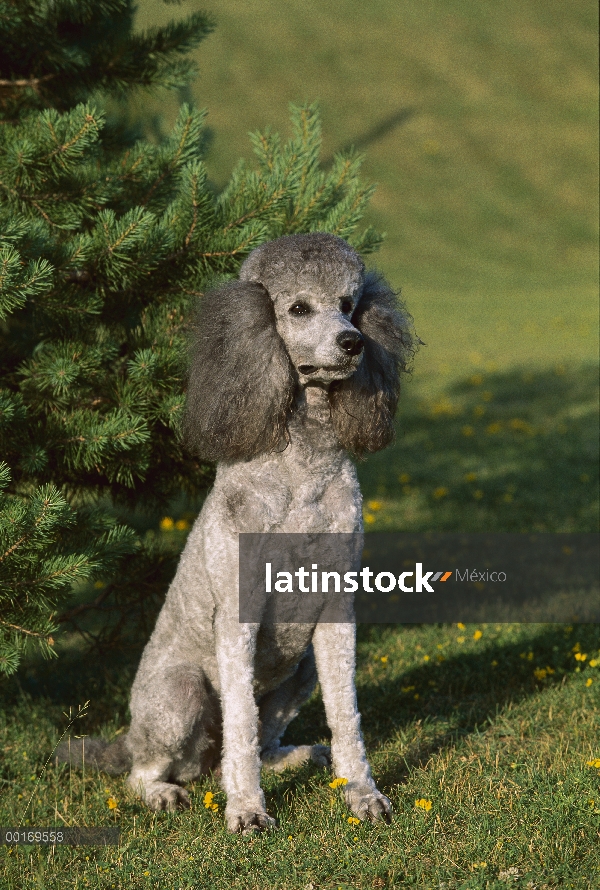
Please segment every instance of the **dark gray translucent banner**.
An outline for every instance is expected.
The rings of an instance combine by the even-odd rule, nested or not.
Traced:
[[[549,534],[371,533],[365,536],[348,534],[251,534],[239,535],[239,618],[242,623],[286,623],[351,622],[380,623],[517,622],[600,623],[600,542],[597,534]]]

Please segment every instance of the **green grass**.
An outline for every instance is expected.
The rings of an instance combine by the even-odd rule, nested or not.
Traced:
[[[599,769],[587,764],[600,756],[598,725],[600,636],[598,627],[486,625],[460,627],[361,628],[357,687],[364,729],[376,780],[393,801],[395,814],[392,825],[351,824],[339,791],[330,790],[331,774],[312,766],[263,778],[269,811],[280,819],[279,831],[252,839],[227,834],[222,817],[224,798],[214,778],[191,784],[193,808],[189,813],[152,814],[133,798],[122,779],[49,766],[35,786],[45,761],[67,720],[62,714],[65,704],[91,699],[88,717],[78,722],[77,732],[112,734],[126,724],[126,700],[134,662],[92,664],[72,655],[70,664],[48,668],[37,662],[5,688],[0,740],[3,759],[0,825],[15,826],[26,812],[25,825],[119,825],[123,836],[120,848],[3,848],[0,865],[0,886],[16,890],[28,888],[238,888],[242,890],[313,887],[322,890],[383,887],[474,888],[597,888],[600,884],[597,830],[600,807]],[[328,738],[321,700],[315,695],[288,731],[288,739],[299,743]],[[220,810],[212,813],[202,805],[207,790],[213,791]],[[417,800],[431,801],[430,809],[414,806]],[[109,797],[119,804],[115,811],[108,808]],[[587,657],[576,661],[574,649]]]
[[[188,95],[207,108],[214,137],[206,163],[217,187],[225,182],[238,156],[251,157],[247,131],[270,126],[287,133],[288,102],[321,99],[326,158],[350,143],[367,152],[364,174],[379,184],[367,219],[389,234],[374,262],[403,293],[424,342],[402,396],[396,444],[360,465],[368,530],[591,531],[597,527],[597,271],[596,9],[586,0],[563,4],[538,0],[434,0],[430,3],[262,0],[260,4],[207,0],[198,5],[213,11],[219,26],[198,53],[202,73]],[[490,625],[463,629],[448,626],[360,627],[357,686],[369,754],[378,783],[395,804],[393,824],[351,826],[339,792],[329,789],[330,775],[313,767],[264,778],[269,810],[280,819],[280,831],[254,838],[233,837],[223,830],[223,796],[212,778],[192,785],[192,812],[153,815],[129,795],[122,780],[49,766],[36,786],[37,777],[67,721],[62,713],[90,699],[89,716],[75,724],[80,733],[112,735],[128,723],[127,700],[140,649],[99,659],[85,658],[76,637],[63,637],[60,660],[52,666],[34,659],[0,689],[0,825],[118,824],[123,832],[121,848],[0,849],[0,888],[210,888],[216,890],[325,890],[386,887],[459,888],[600,888],[598,833],[600,770],[586,763],[600,757],[599,688],[600,630],[591,626]],[[316,694],[287,732],[289,741],[303,743],[327,739],[322,703]],[[176,7],[140,0],[141,24],[180,13]],[[177,101],[157,96],[139,106],[172,121]],[[220,810],[213,814],[202,805],[205,791],[214,790]],[[414,805],[422,799],[432,801],[429,811]]]

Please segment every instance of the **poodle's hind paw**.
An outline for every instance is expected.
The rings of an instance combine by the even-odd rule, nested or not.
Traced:
[[[252,810],[240,810],[236,808],[226,808],[225,818],[228,829],[233,832],[249,835],[277,828],[276,820],[271,817],[265,812],[256,812]]]
[[[393,808],[389,799],[374,787],[349,785],[344,788],[346,802],[348,806],[356,815],[362,821],[366,820],[375,821],[382,819],[387,822],[391,822]]]
[[[300,766],[311,761],[320,767],[331,767],[331,753],[329,747],[322,745],[302,745],[298,746],[287,746],[277,747],[262,754],[262,766],[266,769],[277,773],[282,772],[286,769]]]
[[[155,811],[172,811],[189,809],[191,805],[190,799],[187,791],[179,786],[170,783],[160,782],[155,782],[147,789],[144,798],[146,803],[149,808]]]
[[[331,750],[329,746],[317,744],[311,746],[310,758],[312,762],[319,766],[331,769],[332,763]]]

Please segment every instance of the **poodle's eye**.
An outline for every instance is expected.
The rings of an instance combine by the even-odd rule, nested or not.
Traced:
[[[312,310],[308,304],[302,301],[298,301],[291,306],[289,310],[289,313],[296,316],[304,316],[310,314]]]
[[[342,313],[345,314],[350,314],[352,310],[353,306],[352,302],[349,300],[343,300],[340,308]]]

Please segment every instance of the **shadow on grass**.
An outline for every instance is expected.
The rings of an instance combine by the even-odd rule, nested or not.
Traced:
[[[392,449],[374,456],[358,468],[365,499],[382,500],[377,512],[367,516],[367,530],[425,531],[588,532],[598,529],[598,387],[597,368],[589,366],[567,369],[560,366],[542,371],[516,370],[506,373],[474,374],[449,386],[445,394],[429,401],[419,398],[408,383],[401,402],[397,441]]]
[[[395,656],[384,666],[372,653],[387,651],[403,628],[386,625],[359,625],[358,633],[361,668],[357,685],[363,731],[368,749],[374,756],[407,733],[407,744],[401,755],[385,756],[376,772],[378,783],[384,789],[403,783],[412,768],[425,764],[431,756],[495,724],[498,737],[515,732],[497,716],[508,703],[519,704],[541,687],[559,686],[567,674],[573,672],[572,644],[579,641],[582,651],[593,652],[600,648],[600,625],[580,625],[568,636],[563,625],[543,625],[530,634],[519,632],[518,640],[491,640],[479,651],[453,654],[438,662],[434,653],[430,661],[392,673]],[[0,702],[9,719],[22,720],[29,706],[43,706],[43,713],[56,728],[57,739],[66,723],[63,713],[90,699],[90,713],[71,732],[94,735],[114,731],[128,722],[128,696],[140,653],[117,654],[95,660],[74,651],[53,664],[33,659],[20,673],[0,686]],[[310,744],[330,737],[320,695],[315,695],[303,708],[286,733],[285,743]],[[276,807],[284,806],[287,793],[308,789],[319,769],[312,764],[276,777],[265,777],[265,790]],[[534,677],[534,668],[552,668],[542,680]],[[437,652],[432,640],[430,644],[419,637],[423,651]],[[521,740],[515,737],[515,749]]]
[[[425,765],[431,756],[472,734],[482,732],[495,724],[498,738],[514,736],[514,728],[498,719],[499,712],[508,705],[524,701],[540,689],[560,686],[573,670],[572,644],[579,641],[582,653],[600,650],[600,625],[579,625],[567,636],[563,625],[543,625],[536,634],[520,635],[515,642],[500,641],[488,643],[481,651],[452,655],[439,662],[434,659],[390,677],[378,658],[371,676],[358,678],[357,689],[363,734],[370,753],[382,750],[417,721],[422,731],[413,732],[403,755],[388,758],[385,766],[377,770],[377,781],[383,789],[404,782],[411,768]],[[320,696],[314,696],[286,732],[286,743],[307,744],[330,737]],[[376,646],[379,651],[386,652],[386,642],[402,631],[398,626],[360,625],[358,632],[359,645]],[[286,773],[273,793],[283,798],[288,790],[302,788],[315,768],[306,767],[296,773]],[[533,674],[536,667],[547,671],[545,676]],[[515,735],[515,749],[521,740]]]
[[[399,109],[384,118],[367,130],[358,134],[349,140],[337,150],[336,154],[346,154],[354,150],[358,151],[362,151],[386,136],[391,132],[411,119],[416,113],[416,109],[409,107]],[[327,168],[333,161],[333,155],[323,159],[322,166]]]

